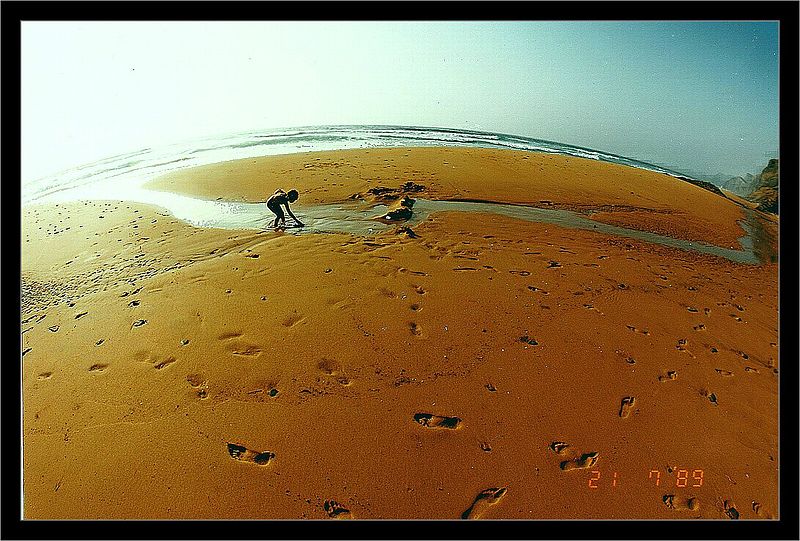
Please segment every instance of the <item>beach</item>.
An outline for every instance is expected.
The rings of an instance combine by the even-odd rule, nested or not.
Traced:
[[[23,207],[22,233],[23,462],[24,518],[509,519],[778,519],[778,263],[747,264],[631,238],[484,213],[438,212],[409,230],[393,226],[369,236],[194,227],[155,207],[128,201],[83,201]],[[308,152],[232,161],[171,172],[145,187],[210,200],[259,203],[279,188],[299,190],[300,198],[291,208],[302,221],[304,206],[360,201],[389,202],[413,182],[412,198],[503,203],[580,212],[596,222],[737,250],[746,215],[743,205],[668,175],[604,162],[545,153],[490,149],[429,147]],[[777,252],[777,222],[756,217],[771,252]],[[273,217],[264,206],[264,227]]]

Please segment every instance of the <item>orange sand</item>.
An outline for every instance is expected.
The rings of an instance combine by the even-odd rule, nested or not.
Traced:
[[[163,176],[149,184],[149,188],[189,194],[210,199],[256,202],[265,201],[277,186],[297,188],[302,193],[297,206],[340,201],[379,185],[398,186],[407,180],[426,185],[425,195],[432,199],[468,199],[597,212],[593,218],[610,224],[654,232],[688,240],[696,240],[738,249],[738,240],[745,232],[735,223],[744,217],[740,206],[711,192],[670,176],[594,160],[531,152],[487,149],[439,148],[400,148],[303,153],[232,161],[179,171]]]
[[[733,506],[741,518],[778,517],[777,264],[747,265],[631,240],[495,216],[484,221],[469,213],[441,213],[414,228],[418,239],[389,232],[371,238],[196,229],[139,203],[94,202],[23,209],[23,282],[24,512],[26,518],[693,518],[730,518]],[[731,202],[675,179],[581,160],[504,151],[391,149],[321,153],[226,164],[168,177],[158,185],[215,198],[261,200],[277,186],[298,186],[302,203],[331,201],[379,184],[395,186],[410,179],[430,188],[426,195],[535,203],[544,198],[560,205],[614,204],[666,210],[672,221],[644,220],[642,211],[606,216],[656,228],[677,226],[685,236],[736,235],[737,208]],[[525,186],[518,172],[541,166],[548,172],[534,188]],[[316,159],[349,165],[305,170]],[[442,156],[462,174],[445,173]]]

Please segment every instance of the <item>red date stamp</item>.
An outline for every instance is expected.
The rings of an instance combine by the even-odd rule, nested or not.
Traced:
[[[679,469],[675,470],[674,486],[670,477],[665,477],[662,481],[662,471],[655,469],[648,471],[647,481],[655,486],[672,486],[679,488],[692,487],[697,488],[703,486],[704,472],[702,469]],[[618,472],[612,472],[609,480],[609,475],[603,476],[600,470],[591,470],[587,485],[589,489],[597,489],[604,485],[606,486],[617,487],[620,483],[621,479]]]

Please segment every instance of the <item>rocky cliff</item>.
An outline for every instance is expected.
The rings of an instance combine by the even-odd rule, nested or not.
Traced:
[[[767,212],[778,214],[779,166],[779,161],[773,158],[764,169],[757,177],[758,183],[753,191],[746,197],[751,201],[758,203],[758,209]]]

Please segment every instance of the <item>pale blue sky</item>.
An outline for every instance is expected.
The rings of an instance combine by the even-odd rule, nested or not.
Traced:
[[[465,128],[521,135],[592,148],[660,164],[683,171],[740,174],[759,171],[778,147],[778,23],[772,22],[741,23],[675,22],[483,22],[313,22],[291,23],[243,22],[24,22],[22,26],[22,137],[23,179],[31,179],[116,154],[208,135],[281,127],[335,124],[390,124]]]

